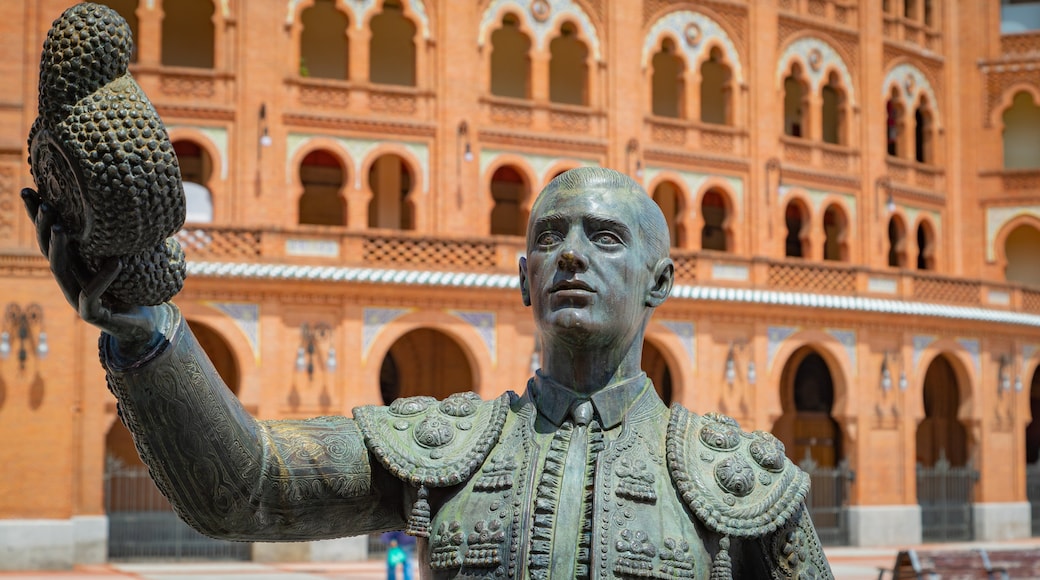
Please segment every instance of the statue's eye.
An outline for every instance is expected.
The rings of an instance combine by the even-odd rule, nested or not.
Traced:
[[[608,231],[603,231],[593,234],[592,239],[593,243],[604,246],[610,246],[622,244],[623,242],[620,237],[613,233]]]
[[[557,232],[549,230],[551,231],[545,231],[538,235],[537,240],[537,244],[541,246],[551,246],[560,243],[562,240],[562,236]]]

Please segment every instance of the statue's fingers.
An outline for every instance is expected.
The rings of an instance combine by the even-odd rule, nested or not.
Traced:
[[[76,279],[71,253],[68,248],[68,239],[63,227],[59,224],[55,224],[50,228],[48,261],[52,272],[67,301],[75,308],[79,309],[79,300],[82,284]]]
[[[79,308],[81,317],[86,321],[104,326],[105,322],[110,319],[112,314],[110,310],[102,304],[101,297],[122,271],[122,264],[118,257],[112,257],[104,262],[94,278],[84,287],[79,299]]]
[[[30,188],[24,188],[21,192],[22,200],[30,220],[35,223],[37,214],[42,200],[36,191]]]
[[[44,202],[40,204],[36,213],[35,224],[38,244],[41,251],[45,256],[50,256],[50,239],[52,227],[58,222],[57,216],[48,203]]]

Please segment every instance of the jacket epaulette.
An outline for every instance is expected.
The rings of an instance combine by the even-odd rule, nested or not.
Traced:
[[[685,503],[708,528],[720,534],[741,538],[758,538],[775,531],[798,513],[809,490],[809,477],[786,457],[784,445],[774,436],[763,431],[744,432],[733,418],[716,413],[699,416],[678,405],[672,405],[666,444],[668,465],[671,476]]]

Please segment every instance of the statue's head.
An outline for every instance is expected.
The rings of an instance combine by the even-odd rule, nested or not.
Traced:
[[[533,307],[536,321],[542,334],[585,345],[622,343],[642,332],[653,309],[664,301],[671,289],[674,266],[668,256],[669,241],[667,224],[661,211],[639,184],[623,174],[605,168],[580,168],[562,174],[549,183],[534,202],[527,231],[527,257],[520,262],[521,289],[525,305]]]

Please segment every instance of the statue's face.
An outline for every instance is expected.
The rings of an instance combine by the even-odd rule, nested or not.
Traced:
[[[554,193],[537,205],[528,232],[528,249],[526,263],[521,261],[521,281],[525,302],[533,307],[536,323],[547,338],[557,338],[579,346],[621,344],[641,328],[646,315],[653,274],[638,223],[639,206],[626,196],[603,186],[592,186],[580,192],[568,191]]]

